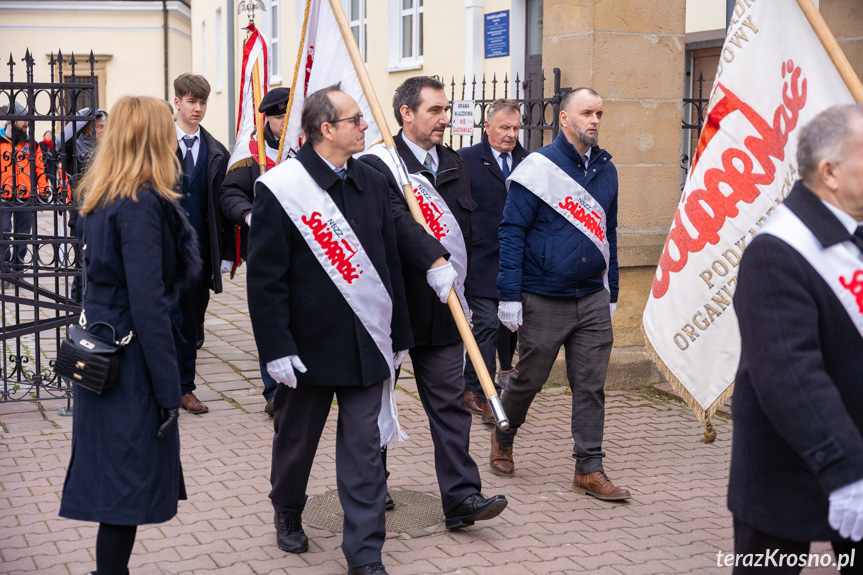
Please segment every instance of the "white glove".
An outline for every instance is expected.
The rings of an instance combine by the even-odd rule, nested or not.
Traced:
[[[511,331],[514,333],[523,322],[522,313],[522,302],[516,301],[499,301],[498,317],[501,323]]]
[[[457,273],[450,262],[445,265],[427,270],[426,275],[428,283],[435,292],[440,300],[444,303],[446,303],[451,289],[454,283],[457,279]]]
[[[223,275],[230,272],[233,266],[233,261],[221,260],[220,269],[221,274]]]
[[[610,303],[609,305],[610,311],[610,315],[612,319],[615,313],[616,308],[617,304],[615,303]]]
[[[296,388],[297,384],[297,380],[294,371],[295,369],[301,373],[306,373],[307,369],[301,360],[298,355],[291,355],[271,361],[266,364],[267,371],[274,380],[291,388]]]
[[[836,490],[829,495],[829,522],[831,527],[839,532],[840,536],[856,542],[863,540],[863,478]]]
[[[393,363],[394,369],[398,369],[406,357],[409,350],[405,349],[407,350],[402,350],[395,353]]]

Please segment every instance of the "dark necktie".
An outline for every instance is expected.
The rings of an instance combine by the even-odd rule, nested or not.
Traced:
[[[511,172],[508,163],[508,153],[500,153],[501,163],[501,168],[505,179],[509,178]]]
[[[434,169],[433,168],[433,159],[431,154],[427,153],[425,160],[423,164],[433,175],[437,175]]]
[[[336,175],[342,180],[344,180],[346,175],[346,170],[345,168],[342,168],[335,170]]]
[[[585,155],[582,155],[583,164],[584,164],[585,173],[587,173],[588,169],[589,157],[587,154],[583,154]]]
[[[863,226],[858,226],[851,238],[851,239],[863,253]]]
[[[197,139],[197,136],[183,136],[183,141],[186,147],[186,151],[184,156],[183,167],[184,174],[188,177],[191,178],[194,172],[195,162],[194,157],[192,152],[192,148]]]

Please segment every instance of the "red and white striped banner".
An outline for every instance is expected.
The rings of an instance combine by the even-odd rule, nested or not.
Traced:
[[[248,26],[242,29],[248,30],[250,34],[244,45],[236,136],[236,142],[228,163],[229,168],[241,161],[251,157],[257,162],[257,156],[258,144],[256,140],[255,111],[255,105],[253,91],[253,66],[258,61],[261,99],[266,94],[269,83],[268,50],[268,42],[262,33],[251,21]]]

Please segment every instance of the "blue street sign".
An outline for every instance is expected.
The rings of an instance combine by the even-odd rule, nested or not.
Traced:
[[[485,58],[493,58],[510,56],[509,41],[509,10],[505,10],[497,12],[486,14],[484,20]]]

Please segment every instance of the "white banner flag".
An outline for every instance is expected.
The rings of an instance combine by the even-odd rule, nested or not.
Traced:
[[[295,73],[291,91],[291,102],[282,151],[282,159],[295,156],[302,144],[301,116],[306,96],[316,91],[337,83],[341,83],[341,90],[351,96],[356,100],[369,127],[365,133],[365,141],[366,149],[381,140],[381,134],[373,118],[331,8],[327,0],[307,0],[300,57],[300,67]]]
[[[730,397],[740,352],[738,324],[732,305],[741,255],[752,237],[787,195],[798,177],[796,162],[797,138],[800,128],[828,106],[853,102],[852,96],[795,0],[774,0],[770,2],[737,3],[726,38],[697,151],[660,259],[642,321],[648,345],[659,367],[703,423]]]
[[[242,29],[248,30],[250,34],[244,45],[237,126],[235,145],[228,163],[229,169],[236,164],[248,158],[253,158],[257,164],[257,156],[258,144],[256,140],[255,107],[253,92],[253,67],[257,60],[259,68],[260,88],[261,99],[266,94],[269,83],[268,58],[268,43],[262,33],[250,22],[248,26]],[[269,169],[275,163],[271,157],[267,163]]]

